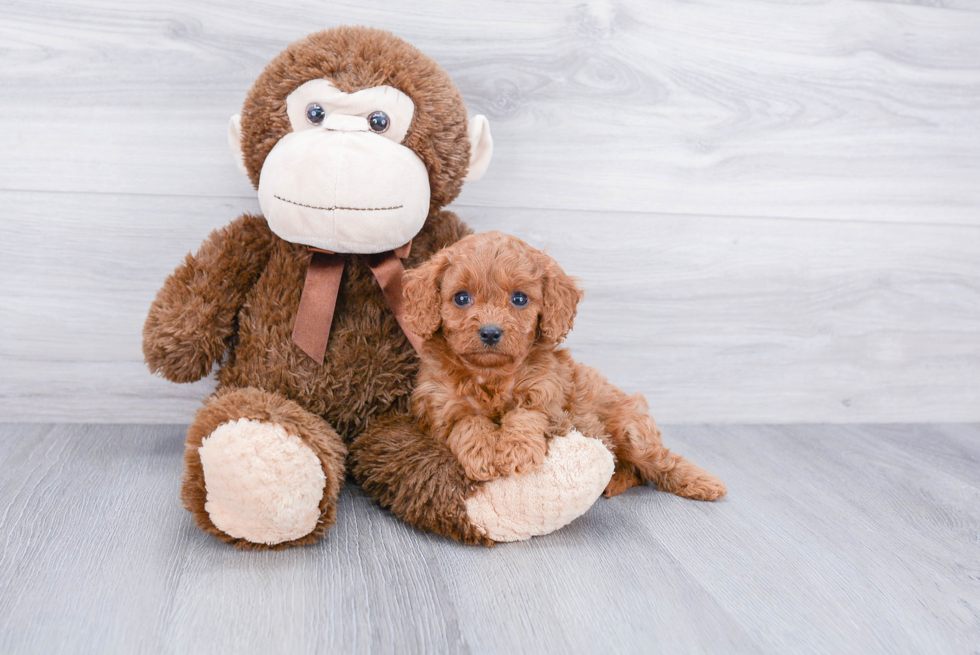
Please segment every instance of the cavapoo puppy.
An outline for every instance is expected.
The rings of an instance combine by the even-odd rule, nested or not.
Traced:
[[[571,328],[582,293],[551,257],[516,238],[498,232],[470,235],[436,254],[427,264],[406,273],[404,290],[408,324],[425,340],[418,383],[412,398],[413,410],[423,430],[446,442],[472,480],[484,480],[529,470],[540,464],[547,453],[548,440],[576,428],[585,435],[603,440],[615,456],[617,468],[604,494],[611,497],[632,486],[651,481],[661,490],[689,498],[712,501],[725,495],[727,489],[719,479],[663,446],[659,431],[641,394],[628,396],[592,368],[575,362],[567,350],[558,347]]]

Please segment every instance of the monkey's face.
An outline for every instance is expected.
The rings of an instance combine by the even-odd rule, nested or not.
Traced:
[[[423,162],[413,151],[401,144],[411,125],[415,107],[411,98],[391,86],[379,86],[349,94],[341,91],[326,79],[308,81],[286,97],[287,113],[292,130],[273,146],[262,167],[257,197],[271,229],[285,240],[339,253],[377,253],[403,246],[421,229],[428,213],[430,196],[428,173]]]
[[[265,68],[248,94],[241,114],[232,117],[228,136],[240,168],[257,188],[260,204],[272,231],[285,240],[334,252],[372,254],[395,249],[408,243],[424,226],[427,216],[452,202],[465,182],[480,179],[490,160],[493,148],[487,118],[477,115],[468,120],[464,102],[444,70],[417,49],[387,32],[370,28],[345,26],[317,32],[290,45]]]

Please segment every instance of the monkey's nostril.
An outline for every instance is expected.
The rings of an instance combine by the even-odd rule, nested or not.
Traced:
[[[486,344],[492,346],[499,342],[504,331],[497,325],[491,324],[481,326],[479,333],[481,340]]]

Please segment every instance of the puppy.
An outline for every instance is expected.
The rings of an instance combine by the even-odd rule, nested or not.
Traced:
[[[533,469],[545,458],[549,439],[574,429],[605,442],[616,458],[616,469],[604,495],[613,496],[632,486],[651,481],[660,489],[688,498],[712,500],[725,496],[726,488],[719,479],[663,447],[659,431],[641,394],[628,396],[591,367],[574,362],[567,350],[558,347],[571,328],[582,293],[553,259],[516,238],[497,232],[471,235],[436,254],[428,263],[405,274],[406,321],[424,341],[418,384],[412,398],[412,408],[423,430],[446,442],[470,479],[480,481]]]

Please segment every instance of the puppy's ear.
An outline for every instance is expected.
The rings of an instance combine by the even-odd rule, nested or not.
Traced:
[[[579,289],[574,279],[567,275],[554,260],[545,255],[548,261],[546,268],[543,293],[543,308],[539,325],[541,334],[544,339],[557,344],[562,342],[572,328],[577,309],[577,305],[584,296],[584,292]]]
[[[441,314],[440,281],[449,264],[449,258],[445,248],[420,267],[406,271],[403,289],[403,295],[406,301],[404,318],[415,333],[423,339],[430,339],[441,326]]]

